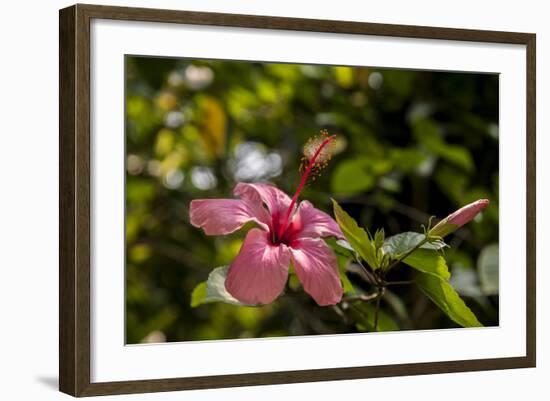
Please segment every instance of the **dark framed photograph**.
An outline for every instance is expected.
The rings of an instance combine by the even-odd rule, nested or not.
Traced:
[[[83,5],[60,10],[60,391],[76,396],[162,391],[528,367],[535,367],[535,34]]]

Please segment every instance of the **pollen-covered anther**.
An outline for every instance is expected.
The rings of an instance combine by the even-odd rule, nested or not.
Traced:
[[[321,175],[321,171],[328,166],[329,161],[331,160],[334,149],[335,141],[335,135],[330,136],[327,130],[322,130],[319,135],[316,136],[309,139],[304,147],[304,155],[301,160],[300,168],[299,169],[300,173],[307,173],[305,181],[305,185],[315,180],[315,179]]]
[[[334,140],[335,136],[330,136],[327,130],[322,130],[319,135],[316,136],[309,139],[304,147],[304,151],[303,153],[306,159],[310,162],[313,158],[315,163],[323,163],[327,162],[331,159],[335,144]]]

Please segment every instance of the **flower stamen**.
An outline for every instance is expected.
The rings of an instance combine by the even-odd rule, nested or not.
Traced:
[[[300,193],[310,178],[313,182],[320,174],[321,170],[327,166],[331,158],[336,135],[329,135],[327,130],[322,130],[320,135],[309,139],[304,148],[304,156],[299,170],[302,174],[300,182],[296,191],[286,212],[278,233],[278,237],[282,238],[288,225],[289,219]]]

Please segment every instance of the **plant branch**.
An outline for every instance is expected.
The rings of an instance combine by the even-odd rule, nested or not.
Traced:
[[[384,282],[385,287],[386,286],[399,285],[407,285],[415,283],[411,280],[405,280],[403,281],[396,281]]]
[[[381,283],[380,279],[368,268],[364,265],[363,264],[360,259],[356,255],[356,262],[362,267],[364,272],[370,283],[371,284],[375,286],[379,286]]]
[[[367,302],[372,301],[376,299],[380,296],[380,292],[378,290],[377,292],[370,294],[363,294],[351,296],[346,297],[342,298],[342,301],[349,302],[360,301]]]

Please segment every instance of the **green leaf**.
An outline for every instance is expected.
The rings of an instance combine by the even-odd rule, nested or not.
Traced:
[[[336,244],[341,248],[343,248],[347,250],[352,253],[355,253],[355,251],[351,245],[346,240],[340,239],[336,241]]]
[[[371,189],[375,186],[378,177],[387,174],[393,166],[391,161],[387,159],[380,159],[369,157],[361,157],[354,159],[346,160],[338,164],[331,177],[331,188],[333,193],[349,195],[365,192]]]
[[[374,187],[376,182],[375,176],[368,171],[365,161],[361,159],[345,160],[338,164],[331,176],[331,189],[333,193],[350,195],[368,191]]]
[[[450,274],[445,260],[443,256],[435,251],[420,248],[404,259],[403,262],[421,272],[436,276],[444,280],[450,280]]]
[[[347,268],[349,260],[355,258],[355,252],[351,246],[347,241],[343,240],[337,240],[333,237],[324,238],[325,243],[333,250],[336,256],[340,276],[343,286],[344,292],[349,293],[355,293],[355,289],[347,276]]]
[[[492,244],[485,247],[481,252],[478,261],[478,269],[480,282],[483,293],[487,295],[495,295],[499,293],[499,249],[498,244]]]
[[[452,320],[463,327],[481,327],[483,326],[449,283],[434,275],[420,273],[416,276],[415,281],[425,295],[429,298]]]
[[[355,252],[351,246],[347,241],[343,240],[337,240],[333,237],[324,238],[325,243],[333,250],[336,256],[340,276],[343,286],[344,292],[349,293],[355,293],[355,289],[347,276],[347,268],[349,260],[355,258]]]
[[[374,243],[376,248],[378,249],[382,247],[384,243],[385,233],[383,228],[376,231],[374,237]]]
[[[469,151],[463,146],[447,144],[442,137],[439,128],[434,121],[424,118],[416,121],[413,128],[415,136],[418,140],[426,149],[434,154],[439,156],[443,159],[468,172],[472,171],[474,167],[473,159]]]
[[[225,281],[229,266],[222,266],[214,269],[209,275],[208,280],[197,285],[193,291],[191,297],[191,306],[196,307],[203,304],[215,302],[222,302],[235,305],[252,306],[242,303],[229,294],[225,288]]]
[[[196,307],[200,305],[206,302],[204,302],[207,297],[207,284],[206,282],[202,282],[196,286],[192,292],[191,299],[191,307]]]
[[[347,276],[347,270],[346,270],[349,260],[347,257],[337,254],[336,254],[339,273],[341,281],[342,281],[343,287],[345,293],[355,293],[355,289]]]
[[[383,246],[384,252],[389,254],[395,258],[409,251],[425,239],[425,235],[414,232],[405,232],[390,237],[385,240]],[[439,250],[447,246],[444,242],[439,240],[437,241],[432,241],[421,246],[421,249]]]
[[[384,243],[385,233],[383,228],[379,229],[375,232],[374,238],[372,242],[375,248],[376,262],[376,266],[385,268],[390,258],[388,254],[387,256],[382,248]]]
[[[377,269],[378,267],[376,255],[376,249],[373,242],[365,230],[357,225],[356,221],[343,210],[333,198],[333,201],[334,214],[337,222],[347,240],[360,257],[367,262],[372,269]]]
[[[325,237],[323,239],[328,246],[333,250],[335,254],[350,258],[354,258],[356,254],[355,250],[351,246],[346,240],[339,240],[334,237]]]
[[[419,167],[427,158],[425,154],[418,150],[413,148],[394,148],[389,150],[389,157],[391,161],[392,161],[396,168],[406,173],[410,172]]]

